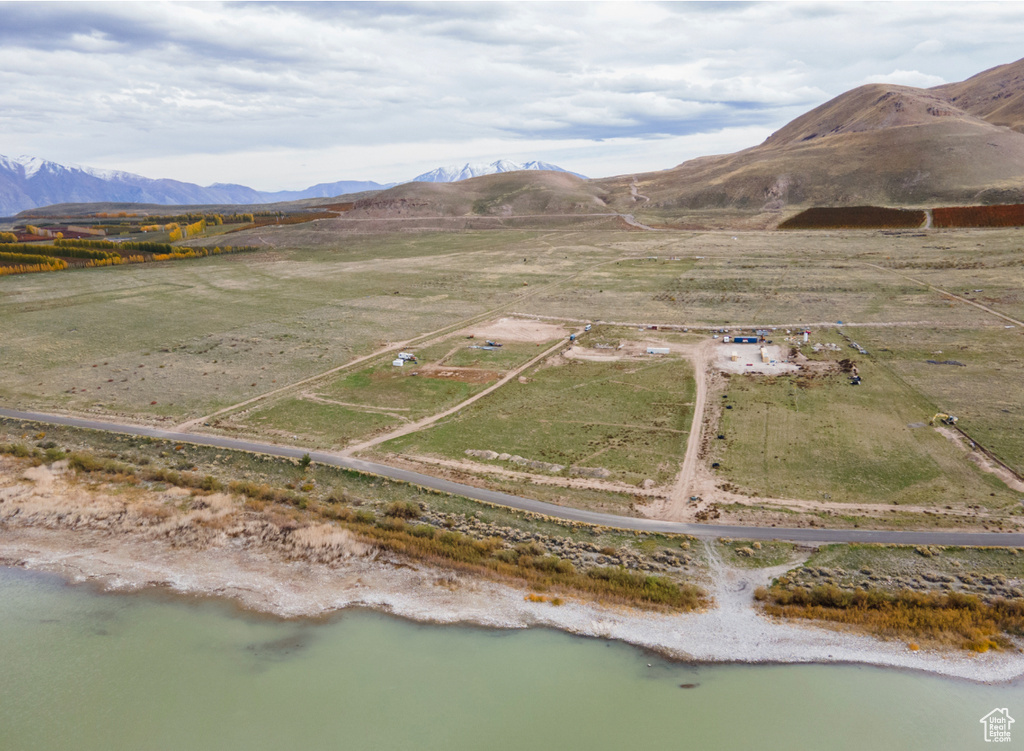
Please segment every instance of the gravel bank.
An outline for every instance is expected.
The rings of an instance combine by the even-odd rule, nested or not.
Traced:
[[[717,562],[714,589],[717,607],[697,614],[663,615],[570,600],[561,606],[526,601],[522,590],[418,565],[390,562],[378,557],[353,556],[327,564],[291,559],[279,552],[214,546],[198,551],[155,540],[123,536],[114,538],[102,532],[31,527],[0,527],[0,565],[18,566],[57,573],[72,582],[89,583],[111,591],[136,591],[157,587],[186,595],[227,597],[249,610],[290,618],[317,617],[348,607],[369,607],[422,622],[471,624],[496,628],[554,627],[579,635],[620,640],[686,661],[765,663],[857,663],[917,670],[980,682],[1005,682],[1024,676],[1024,658],[1020,654],[992,653],[979,655],[923,649],[912,653],[903,642],[890,642],[799,624],[778,622],[760,615],[752,608],[752,591],[774,572],[731,569]]]

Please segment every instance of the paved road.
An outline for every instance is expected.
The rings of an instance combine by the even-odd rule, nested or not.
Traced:
[[[806,543],[861,542],[919,545],[996,546],[1024,547],[1024,533],[843,530],[691,524],[621,516],[576,509],[453,482],[411,471],[330,453],[210,435],[160,430],[156,428],[13,410],[0,408],[0,416],[31,421],[149,437],[290,458],[301,458],[306,452],[316,462],[370,473],[482,501],[565,520],[631,530],[692,535],[700,537],[730,537],[755,540],[783,540]]]

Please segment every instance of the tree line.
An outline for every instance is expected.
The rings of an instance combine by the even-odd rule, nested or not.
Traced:
[[[204,257],[215,255],[255,251],[257,247],[251,246],[199,248],[179,247],[156,243],[122,243],[118,247],[124,250],[132,250],[127,245],[155,245],[161,252],[148,251],[150,255],[139,253],[112,253],[62,246],[17,245],[4,247],[31,252],[12,252],[0,251],[0,276],[25,273],[65,270],[70,266],[63,258],[79,258],[87,261],[79,267],[89,268]],[[87,242],[105,242],[101,241],[82,241]]]

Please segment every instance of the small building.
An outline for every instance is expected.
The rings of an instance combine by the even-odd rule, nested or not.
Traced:
[[[770,359],[767,348],[762,346],[760,350],[761,359],[762,363],[769,363]]]
[[[405,363],[405,360],[400,358],[396,358],[391,364],[395,367],[403,367]]]
[[[646,347],[646,354],[670,354],[670,349],[666,347]]]
[[[734,351],[731,354],[731,361],[734,362],[738,361],[739,357],[739,356],[738,352]]]

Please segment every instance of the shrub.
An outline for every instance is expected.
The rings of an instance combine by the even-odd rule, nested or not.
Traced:
[[[926,638],[976,651],[985,651],[1009,646],[1009,642],[1003,634],[1019,634],[1024,632],[1024,602],[999,600],[987,604],[975,596],[953,592],[946,594],[905,591],[890,593],[875,589],[846,591],[830,585],[818,586],[811,589],[798,588],[788,589],[777,585],[765,593],[765,611],[771,615],[829,621],[857,626],[877,635],[904,638]]]
[[[384,529],[401,532],[406,530],[408,526],[405,520],[401,518],[393,516],[386,516],[378,524]]]
[[[385,510],[385,516],[409,520],[421,517],[421,510],[418,504],[411,502],[396,501],[389,503]]]
[[[515,547],[515,551],[521,556],[543,556],[547,552],[543,545],[536,541],[530,541],[517,544]]]
[[[11,444],[5,444],[1,446],[2,452],[20,458],[26,458],[32,456],[34,452],[29,446],[21,443],[15,443]]]
[[[104,461],[90,454],[79,452],[73,452],[68,458],[70,467],[74,469],[90,473],[101,471],[104,467]]]
[[[494,552],[493,555],[494,558],[505,563],[514,564],[518,561],[519,556],[516,551],[509,549],[502,549]]]
[[[65,452],[59,447],[51,447],[46,449],[45,450],[45,457],[47,462],[53,462],[61,460],[65,458]]]

